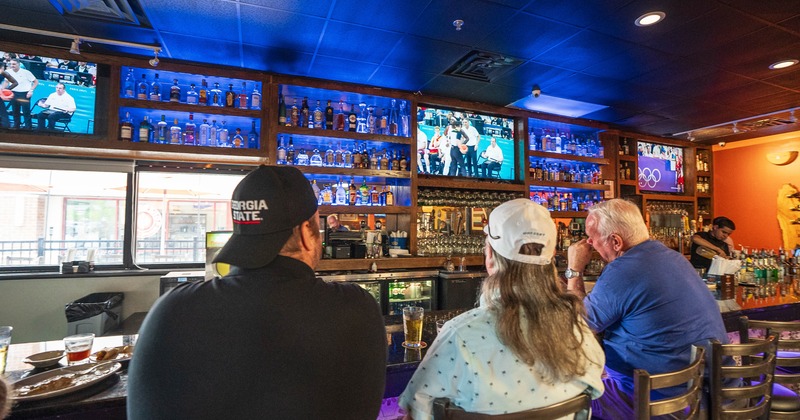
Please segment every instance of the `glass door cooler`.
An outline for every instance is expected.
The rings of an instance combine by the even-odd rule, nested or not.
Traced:
[[[429,311],[437,309],[436,302],[436,282],[438,275],[438,271],[426,271],[418,272],[410,272],[388,273],[396,275],[387,279],[388,310],[387,315],[402,315],[402,307],[411,306],[420,306]]]
[[[346,274],[332,273],[325,275],[319,276],[323,281],[330,282],[344,281],[354,283],[367,291],[375,299],[381,310],[382,315],[386,313],[387,301],[386,294],[384,291],[383,282],[376,278],[375,279],[375,274]]]

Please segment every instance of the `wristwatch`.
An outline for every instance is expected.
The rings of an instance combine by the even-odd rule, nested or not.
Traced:
[[[566,279],[571,279],[582,275],[582,273],[578,271],[573,270],[569,268],[567,268],[564,274]]]

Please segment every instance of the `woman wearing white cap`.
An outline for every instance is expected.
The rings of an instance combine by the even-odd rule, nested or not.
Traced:
[[[603,351],[584,321],[584,309],[581,301],[567,293],[560,283],[552,260],[557,239],[557,231],[548,211],[543,207],[527,199],[517,199],[502,204],[491,213],[486,228],[485,263],[489,276],[483,283],[480,306],[453,319],[445,324],[401,396],[400,405],[407,411],[407,418],[418,420],[431,418],[433,399],[440,397],[449,398],[451,403],[467,411],[488,414],[511,413],[553,405],[585,392],[597,399],[604,391],[601,376],[605,359]]]

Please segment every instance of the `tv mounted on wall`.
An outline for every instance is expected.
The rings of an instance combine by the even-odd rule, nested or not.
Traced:
[[[484,179],[515,180],[516,169],[515,164],[514,119],[481,114],[470,111],[424,106],[420,106],[417,113],[418,127],[417,136],[418,172],[438,176],[465,177]]]
[[[23,129],[59,131],[75,134],[94,134],[96,99],[97,64],[73,59],[65,59],[2,51],[0,55],[6,70],[13,77],[15,73],[21,78],[31,74],[38,83],[31,97],[26,99],[25,92],[16,93],[13,99],[5,96],[0,104],[3,108],[0,112],[0,129],[19,128]],[[64,94],[69,95],[74,103],[74,109],[60,109],[70,107],[71,101]],[[14,101],[19,104],[19,117],[16,116]],[[19,70],[13,72],[14,60],[19,64]],[[24,105],[29,99],[30,117]],[[7,81],[3,81],[0,87],[9,88]],[[63,93],[59,96],[57,90],[63,84]],[[47,101],[51,94],[57,94],[49,103]],[[59,113],[48,120],[48,116]],[[43,125],[39,124],[41,114]]]
[[[680,194],[684,193],[684,172],[683,167],[684,149],[681,147],[638,141],[638,182],[639,190],[643,192],[650,192]]]

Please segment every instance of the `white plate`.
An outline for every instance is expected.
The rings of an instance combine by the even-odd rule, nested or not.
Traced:
[[[31,401],[55,397],[68,394],[88,387],[101,381],[114,374],[121,368],[121,364],[116,362],[105,362],[103,363],[86,363],[52,370],[27,377],[18,381],[13,384],[12,397],[15,401]],[[16,390],[24,386],[30,386],[60,375],[73,374],[95,367],[100,366],[91,372],[78,376],[79,380],[63,388],[58,389],[33,395],[17,396]]]

